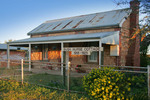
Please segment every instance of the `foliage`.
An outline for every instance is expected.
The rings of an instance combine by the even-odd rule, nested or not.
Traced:
[[[141,50],[141,55],[146,55],[147,53],[148,46],[150,45],[150,34],[148,34],[141,43],[140,52]]]
[[[140,53],[141,56],[140,59],[141,57],[141,66],[147,67],[145,66],[147,66],[149,62],[149,58],[147,56],[148,47],[150,44],[150,34],[148,35],[147,35],[141,43],[140,50],[141,55]]]
[[[91,96],[95,99],[102,99],[106,100],[107,98],[107,100],[111,99],[115,100],[115,99],[117,100],[124,99],[128,97],[130,89],[131,89],[130,87],[131,83],[129,83],[130,78],[128,79],[125,78],[125,74],[124,74],[120,72],[116,71],[115,72],[113,68],[109,68],[105,67],[102,69],[95,69],[91,71],[88,75],[83,78],[83,86],[85,87],[85,91]]]
[[[62,85],[61,79],[62,81],[62,76],[58,75],[53,75],[45,73],[46,74],[35,74],[27,76],[24,77],[24,81],[35,84],[40,84],[48,86],[53,85],[55,85],[52,83],[61,83]]]
[[[83,84],[82,79],[83,78],[77,77],[79,78],[73,77],[71,77],[70,84],[71,82],[70,86],[70,90],[78,91],[82,91],[85,92],[83,86],[82,82]]]
[[[30,100],[73,100],[71,99],[76,100],[87,100],[89,99],[83,96],[79,96],[78,94],[74,93],[69,93],[64,91],[60,92],[59,92],[55,90],[51,90],[46,88],[35,85],[31,85],[26,83],[27,84],[20,85],[20,83],[14,81],[6,80],[0,80],[0,90],[1,94],[0,95],[0,99],[7,100],[21,100],[25,99]]]
[[[132,94],[133,100],[148,100],[148,96],[147,89],[148,88],[144,87],[141,89],[137,88],[139,89],[134,88],[131,92]]]
[[[14,40],[10,39],[7,41],[5,40],[4,44],[5,43],[6,44],[8,42],[12,42]]]
[[[66,87],[61,83],[63,82],[51,80],[48,85],[49,86],[51,87],[62,88],[64,89]]]
[[[14,90],[17,90],[19,86],[20,86],[18,82],[14,81],[9,81],[11,80],[8,81],[0,80],[0,92],[6,92]]]
[[[147,78],[146,75],[135,75],[137,76],[132,76],[131,82],[132,82],[131,88],[132,87],[133,88],[131,92],[134,99],[135,100],[148,100],[148,96],[147,93],[148,95],[147,90],[147,80],[146,82]]]
[[[146,78],[147,73],[146,75],[136,75],[132,76],[131,81],[132,85],[130,86],[137,88],[135,89],[139,88],[142,88],[147,86],[147,76]]]
[[[147,100],[148,98],[148,97],[147,93],[148,95],[147,90],[147,74],[141,73],[125,73],[125,76],[129,78],[130,76],[131,80],[130,79],[131,87],[130,95],[132,95],[130,97],[134,100]]]
[[[143,67],[147,67],[149,59],[148,58],[146,55],[140,55],[140,65]]]

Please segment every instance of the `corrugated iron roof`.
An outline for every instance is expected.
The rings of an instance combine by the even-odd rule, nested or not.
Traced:
[[[10,46],[10,50],[29,50],[27,48],[21,47],[14,47]],[[0,50],[7,50],[7,44],[0,44]]]
[[[55,32],[70,31],[84,29],[100,27],[105,27],[118,25],[122,22],[125,17],[128,17],[131,12],[131,9],[129,8],[125,9],[122,9],[110,11],[97,13],[85,15],[78,16],[66,18],[54,20],[47,21],[43,23],[36,28],[32,30],[32,31],[28,33],[28,35],[39,34],[41,34]]]
[[[10,43],[10,44],[17,43],[26,43],[41,42],[46,42],[55,41],[59,41],[74,40],[89,39],[100,39],[101,37],[102,43],[115,44],[119,44],[119,31],[113,31],[111,32],[105,32],[95,33],[81,34],[65,35],[55,36],[45,37],[41,37],[31,38],[19,40],[11,42]]]

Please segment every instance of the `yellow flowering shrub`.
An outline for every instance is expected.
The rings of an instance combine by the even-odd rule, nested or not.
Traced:
[[[86,97],[81,95],[79,95],[76,93],[71,93],[63,91],[56,90],[50,89],[43,87],[35,85],[30,85],[32,84],[25,83],[22,85],[18,82],[11,80],[0,80],[0,100],[90,100]]]
[[[15,81],[8,80],[4,81],[6,80],[0,80],[0,92],[6,92],[12,90],[17,90],[18,88],[19,86],[20,88],[20,84],[19,83]]]
[[[130,87],[131,83],[129,83],[130,79],[126,79],[125,76],[125,74],[117,71],[113,71],[115,70],[112,68],[105,67],[101,69],[94,69],[86,76],[84,76],[83,81],[83,85],[85,89],[85,90],[88,94],[89,95],[93,98],[95,99],[106,100],[122,100],[127,99],[128,93],[129,95]]]

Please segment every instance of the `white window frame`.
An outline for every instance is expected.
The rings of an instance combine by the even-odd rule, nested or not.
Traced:
[[[91,51],[91,55],[88,56],[88,62],[99,62],[97,61],[98,57],[97,53],[99,52],[95,51],[92,51],[94,52],[96,52],[96,59],[95,60],[91,60],[90,57],[92,54],[92,53]]]

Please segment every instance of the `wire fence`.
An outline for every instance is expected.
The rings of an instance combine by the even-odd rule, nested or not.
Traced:
[[[21,60],[17,61],[7,60],[0,60],[0,78],[5,79],[15,80],[19,82],[26,83],[35,84],[41,86],[43,86],[49,88],[65,91],[80,93],[85,93],[82,80],[83,80],[83,76],[85,76],[90,73],[92,69],[98,69],[102,70],[105,67],[113,67],[115,72],[116,71],[117,71],[125,73],[126,77],[132,79],[134,78],[134,81],[132,81],[132,90],[131,92],[138,94],[139,91],[144,91],[145,94],[149,94],[146,96],[150,96],[150,89],[149,91],[150,81],[150,66],[145,67],[125,66],[116,66],[104,65],[98,66],[100,65],[86,64],[77,64],[68,62],[68,63],[49,62],[47,61],[33,61],[29,62],[28,60]],[[10,67],[8,69],[7,64],[8,63],[10,63]],[[30,70],[29,66],[30,68],[29,64],[31,64],[31,70]],[[62,70],[63,68],[63,72]]]

